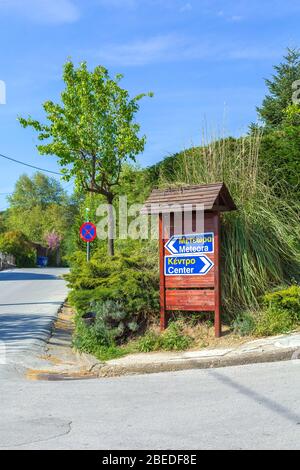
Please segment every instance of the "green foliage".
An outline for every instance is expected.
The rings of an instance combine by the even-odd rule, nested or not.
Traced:
[[[260,155],[261,161],[264,166],[270,182],[274,187],[278,196],[286,197],[287,192],[292,203],[296,200],[296,202],[300,202],[300,174],[299,170],[300,164],[300,125],[292,124],[292,118],[287,118],[279,128],[273,129],[266,129],[263,135],[261,144]]]
[[[299,326],[300,322],[300,286],[293,285],[289,287],[265,294],[262,298],[262,306],[261,310],[254,313],[241,313],[232,324],[236,333],[242,336],[250,335],[263,336],[269,336],[287,333]]]
[[[233,325],[234,332],[240,336],[251,336],[254,332],[256,328],[256,320],[253,314],[252,314],[248,312],[244,312],[246,313],[240,313],[234,321],[232,327]]]
[[[160,348],[160,335],[152,330],[151,330],[146,332],[144,336],[140,338],[138,346],[138,348],[140,351],[145,353],[159,350]]]
[[[9,254],[14,255],[16,259],[16,263],[18,267],[30,267],[35,266],[36,256],[31,244],[26,236],[22,232],[18,231],[13,231],[9,232],[6,232],[0,236],[0,251]]]
[[[261,134],[257,133],[245,138],[236,139],[228,138],[210,142],[202,147],[191,149],[177,157],[176,170],[171,176],[161,171],[161,186],[211,183],[224,180],[236,203],[238,211],[224,215],[222,223],[222,268],[223,304],[228,317],[235,318],[241,311],[256,310],[259,306],[259,297],[277,285],[289,283],[294,279],[299,279],[300,267],[299,228],[299,214],[291,205],[287,198],[277,197],[274,188],[270,185],[259,160]]]
[[[292,312],[287,309],[281,309],[276,307],[270,306],[262,311],[258,318],[255,330],[255,334],[258,336],[271,336],[279,334],[289,333],[297,326],[297,322],[295,316]]]
[[[108,336],[107,341],[104,341],[104,334],[100,335],[100,331],[92,327],[87,327],[84,323],[80,316],[78,315],[75,321],[75,333],[73,339],[73,346],[79,351],[84,352],[95,355],[98,359],[103,360],[107,360],[117,358],[122,356],[128,353],[128,350],[124,348],[121,348],[115,345]]]
[[[270,93],[264,100],[261,107],[257,109],[261,120],[268,126],[275,127],[281,125],[285,116],[285,112],[288,106],[292,104],[293,84],[295,81],[300,79],[300,50],[296,49],[288,49],[287,54],[284,58],[284,61],[278,65],[274,66],[275,73],[272,78],[265,81]]]
[[[285,197],[284,192],[288,192],[291,198],[300,201],[300,175],[299,171],[300,161],[300,105],[293,103],[293,97],[297,98],[300,96],[296,81],[300,79],[300,50],[296,49],[288,49],[288,53],[284,58],[284,62],[274,67],[276,71],[271,80],[266,80],[270,93],[264,100],[261,108],[258,108],[259,115],[265,125],[260,152],[260,156],[272,185],[276,186],[276,191],[279,197]]]
[[[138,255],[134,256],[125,252],[108,258],[103,248],[99,248],[93,255],[91,261],[87,263],[85,258],[85,254],[81,252],[76,252],[70,260],[71,266],[71,273],[66,277],[72,290],[70,294],[70,300],[79,312],[83,313],[87,311],[90,307],[91,302],[103,302],[110,300],[121,302],[127,313],[133,315],[134,319],[141,317],[145,318],[149,315],[158,310],[158,273],[149,259],[146,254],[144,256]]]
[[[1,213],[0,214],[0,234],[4,233],[5,232],[7,228],[6,226],[6,222],[5,213],[3,212]]]
[[[46,234],[54,231],[62,240],[60,250],[64,256],[66,249],[66,237],[69,237],[69,231],[77,211],[76,205],[67,196],[59,182],[40,173],[36,173],[31,178],[23,174],[16,183],[14,193],[9,197],[10,207],[6,213],[5,225],[7,230],[15,230],[23,232],[30,241],[46,246],[45,238]],[[53,255],[54,263],[56,257]]]
[[[38,206],[44,209],[53,204],[62,204],[67,201],[67,197],[60,183],[54,178],[49,177],[37,171],[31,178],[25,174],[20,176],[15,185],[14,193],[7,198],[12,208],[17,208],[23,210],[30,210],[35,207]]]
[[[139,327],[132,314],[129,314],[122,303],[112,300],[108,300],[104,302],[97,302],[91,306],[94,313],[96,313],[96,319],[93,327],[98,338],[98,341],[101,345],[108,346],[112,344],[121,344],[131,336],[136,333]]]
[[[104,195],[110,205],[115,195],[115,189],[118,185],[123,165],[127,160],[134,161],[136,156],[143,151],[145,144],[145,136],[139,137],[140,126],[135,120],[135,116],[139,108],[139,102],[146,94],[141,94],[133,98],[129,98],[129,92],[119,86],[122,75],[111,78],[107,70],[101,66],[97,66],[91,73],[84,62],[76,69],[72,62],[68,61],[64,67],[63,77],[65,84],[65,88],[61,95],[61,105],[48,100],[43,106],[47,119],[47,125],[35,120],[20,118],[20,123],[25,127],[30,126],[37,131],[39,140],[47,142],[37,147],[40,153],[44,155],[56,155],[59,159],[65,179],[74,177],[79,189]],[[110,254],[113,254],[113,241],[109,240]]]
[[[300,321],[300,285],[293,285],[288,288],[269,293],[263,296],[263,304],[268,307],[272,307],[283,310],[284,309],[289,310],[290,314],[294,314],[296,318]]]
[[[170,351],[174,350],[179,351],[188,349],[191,345],[193,341],[191,337],[183,333],[183,327],[182,322],[179,321],[170,323],[168,327],[165,331],[161,333],[157,333],[151,330],[146,333],[143,337],[141,337],[138,343],[138,349],[142,352],[148,352],[162,350]]]

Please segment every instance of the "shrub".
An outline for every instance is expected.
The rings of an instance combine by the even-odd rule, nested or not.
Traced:
[[[159,334],[155,332],[150,330],[151,331],[147,331],[145,335],[141,337],[138,344],[138,348],[140,351],[145,353],[159,350],[160,348],[160,336]]]
[[[300,322],[300,286],[294,285],[287,288],[266,294],[263,298],[264,305],[281,309],[285,309],[290,311],[290,313],[295,315]]]
[[[124,354],[124,350],[119,351],[117,347],[136,335],[145,328],[148,318],[159,310],[158,274],[146,256],[131,256],[127,253],[118,254],[113,257],[108,257],[105,251],[100,248],[94,253],[91,262],[87,263],[84,254],[80,252],[74,254],[71,260],[71,273],[66,277],[72,289],[68,299],[78,313],[77,317],[74,344],[78,349],[95,354],[99,357],[116,357]],[[97,315],[94,325],[88,329],[82,322],[81,315],[91,310]]]
[[[95,355],[98,359],[103,360],[107,360],[120,357],[126,354],[128,350],[117,347],[113,342],[109,335],[106,338],[103,332],[96,328],[91,327],[87,327],[82,320],[81,316],[77,315],[75,322],[75,333],[73,339],[73,345],[77,350],[91,354]]]
[[[84,313],[90,309],[91,303],[101,303],[111,300],[115,302],[119,302],[123,307],[127,314],[133,316],[133,321],[141,320],[158,311],[159,305],[159,285],[158,272],[147,262],[147,256],[129,256],[126,254],[118,254],[113,257],[108,257],[102,249],[98,249],[88,264],[86,261],[83,253],[76,253],[71,262],[71,273],[66,277],[72,290],[69,299],[79,313]]]
[[[153,331],[148,331],[139,341],[138,347],[141,352],[148,352],[160,350],[172,351],[173,350],[185,350],[191,345],[193,341],[191,337],[183,333],[183,327],[181,323],[177,321],[178,322],[172,322],[166,330],[160,334]]]
[[[121,344],[140,329],[137,322],[133,320],[133,316],[128,313],[122,303],[111,300],[103,302],[97,302],[91,307],[96,314],[95,324],[92,327],[94,330],[98,343],[104,346],[108,346],[114,344]]]
[[[253,314],[247,312],[245,313],[240,313],[234,321],[233,324],[233,328],[235,333],[241,336],[248,336],[252,335],[255,330],[256,326],[256,321]]]
[[[287,333],[291,332],[297,325],[296,318],[289,310],[285,309],[281,309],[271,306],[262,311],[257,321],[255,332],[256,336],[270,336]]]
[[[16,260],[16,265],[19,267],[31,267],[35,266],[36,258],[36,254],[28,238],[22,232],[18,231],[5,232],[5,233],[1,235],[0,240],[0,251],[14,256]]]

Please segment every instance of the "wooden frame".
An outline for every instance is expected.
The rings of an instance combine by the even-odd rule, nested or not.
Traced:
[[[225,184],[221,182],[204,185],[186,186],[181,188],[161,190],[154,189],[142,209],[140,214],[159,214],[159,246],[160,268],[160,325],[162,330],[166,328],[168,323],[168,312],[177,310],[192,311],[214,312],[215,320],[215,336],[220,337],[222,332],[221,277],[220,259],[221,241],[220,212],[235,211],[237,208]],[[213,267],[208,270],[206,274],[196,275],[165,275],[164,271],[165,255],[172,255],[164,246],[174,233],[174,215],[182,217],[183,235],[190,233],[184,231],[184,210],[187,205],[192,216],[193,233],[195,233],[197,211],[200,205],[204,211],[204,229],[206,233],[214,232],[214,253],[206,253],[202,258],[213,263]],[[165,216],[169,217],[169,227],[165,227]]]
[[[168,312],[177,310],[184,311],[193,311],[214,312],[215,318],[215,337],[221,337],[221,291],[220,268],[220,213],[217,211],[205,213],[204,218],[204,223],[205,231],[212,231],[214,234],[214,253],[207,255],[210,260],[214,262],[214,267],[207,275],[201,276],[182,276],[166,277],[164,271],[164,261],[165,257],[168,253],[165,247],[168,237],[165,233],[169,232],[170,238],[174,233],[174,226],[173,222],[174,218],[171,213],[169,230],[164,224],[164,218],[163,214],[159,214],[159,243],[160,265],[160,324],[161,330],[166,329],[168,322]],[[193,213],[193,219],[197,216]]]

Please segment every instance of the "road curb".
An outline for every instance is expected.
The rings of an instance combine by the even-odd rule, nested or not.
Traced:
[[[100,377],[110,377],[126,375],[147,374],[180,371],[194,369],[202,369],[217,368],[237,366],[250,364],[267,363],[293,360],[293,356],[300,348],[289,348],[276,351],[272,351],[257,353],[249,353],[241,355],[226,357],[193,359],[171,360],[149,363],[140,363],[124,365],[112,365],[108,363],[95,363],[91,369]]]

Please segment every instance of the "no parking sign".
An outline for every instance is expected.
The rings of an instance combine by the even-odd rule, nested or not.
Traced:
[[[97,235],[97,231],[96,227],[93,223],[89,222],[85,222],[80,228],[80,236],[83,241],[87,243],[94,241]]]

